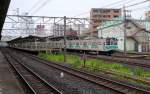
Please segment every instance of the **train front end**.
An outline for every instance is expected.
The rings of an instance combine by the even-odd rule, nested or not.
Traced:
[[[105,42],[103,46],[104,47],[104,51],[113,51],[118,50],[118,40],[115,38],[106,38]]]

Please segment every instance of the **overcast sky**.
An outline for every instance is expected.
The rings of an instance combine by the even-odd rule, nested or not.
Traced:
[[[8,14],[15,14],[15,11],[12,10],[16,10],[14,9],[18,8],[20,9],[20,14],[24,13],[25,12],[29,12],[29,15],[34,15],[51,16],[67,16],[71,17],[75,16],[80,17],[87,17],[88,13],[89,12],[91,8],[122,8],[124,4],[125,5],[131,5],[138,2],[144,1],[145,0],[11,0],[11,2]],[[129,8],[134,11],[132,11],[132,16],[135,18],[139,18],[144,17],[144,12],[148,10],[148,8],[149,2],[133,7]],[[116,4],[112,4],[116,2],[120,2]],[[120,1],[123,1],[121,2]],[[137,10],[134,10],[135,9]]]
[[[89,17],[91,7],[92,8],[122,8],[124,4],[125,5],[127,6],[146,0],[11,0],[10,6],[9,9],[8,14],[13,15],[17,14],[15,13],[17,12],[13,10],[15,10],[18,8],[20,9],[19,14],[21,14],[21,15],[26,12],[29,12],[29,15],[45,16],[49,16],[49,17],[53,16],[60,17],[64,16],[71,17]],[[139,19],[144,18],[145,11],[146,11],[150,10],[150,1],[143,4],[140,4],[140,5],[128,8],[130,10],[132,10],[132,17],[135,18]],[[11,36],[18,34],[12,31],[6,31],[2,33],[4,34],[2,35],[13,35]],[[7,24],[4,28],[8,28]],[[17,33],[19,34],[21,33]]]

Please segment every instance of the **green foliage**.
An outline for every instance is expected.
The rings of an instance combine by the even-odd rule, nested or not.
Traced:
[[[63,62],[64,60],[63,54],[50,54],[40,53],[39,56],[41,58],[47,60],[58,62]]]
[[[89,70],[95,70],[93,71],[101,69],[102,70],[106,70],[116,72],[122,74],[128,75],[132,75],[140,77],[150,77],[150,71],[145,71],[141,68],[138,68],[138,67],[134,69],[134,70],[128,67],[121,64],[115,63],[108,63],[103,60],[91,59],[87,59],[85,63],[85,66],[88,67]],[[59,54],[50,54],[40,53],[39,56],[41,58],[47,60],[58,62],[62,62],[64,61],[64,57],[63,53]],[[67,55],[67,63],[71,64],[73,67],[77,68],[81,68],[83,65],[83,60],[80,60],[82,59],[78,56],[72,55]]]
[[[137,67],[135,68],[133,73],[135,74],[133,75],[136,75],[140,77],[150,77],[150,72],[146,71],[143,69],[139,67]]]

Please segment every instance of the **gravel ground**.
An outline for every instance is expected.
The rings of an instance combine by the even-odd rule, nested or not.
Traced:
[[[81,79],[64,73],[64,77],[60,77],[62,76],[60,75],[62,72],[48,66],[44,64],[40,63],[36,64],[37,62],[31,59],[28,59],[25,57],[22,58],[22,55],[17,55],[19,60],[22,60],[23,62],[24,63],[31,68],[36,72],[46,79],[49,83],[53,85],[60,90],[63,91],[63,94],[119,94],[107,88],[105,88],[101,86],[96,85]]]

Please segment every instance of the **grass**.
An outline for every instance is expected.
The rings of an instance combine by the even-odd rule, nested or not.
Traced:
[[[150,78],[150,71],[145,71],[144,69],[137,67],[133,69],[130,68],[121,64],[115,63],[106,63],[106,61],[102,60],[92,59],[88,59],[87,61],[86,59],[85,66],[86,68],[87,66],[89,70],[105,70],[115,72],[121,74],[132,76],[135,76],[141,78]],[[71,64],[72,66],[76,68],[80,68],[84,66],[84,62],[83,59],[80,58],[80,57],[73,55],[67,55],[67,63]],[[64,57],[63,54],[50,54],[40,53],[39,56],[41,58],[47,60],[58,62],[62,62],[64,61]]]

